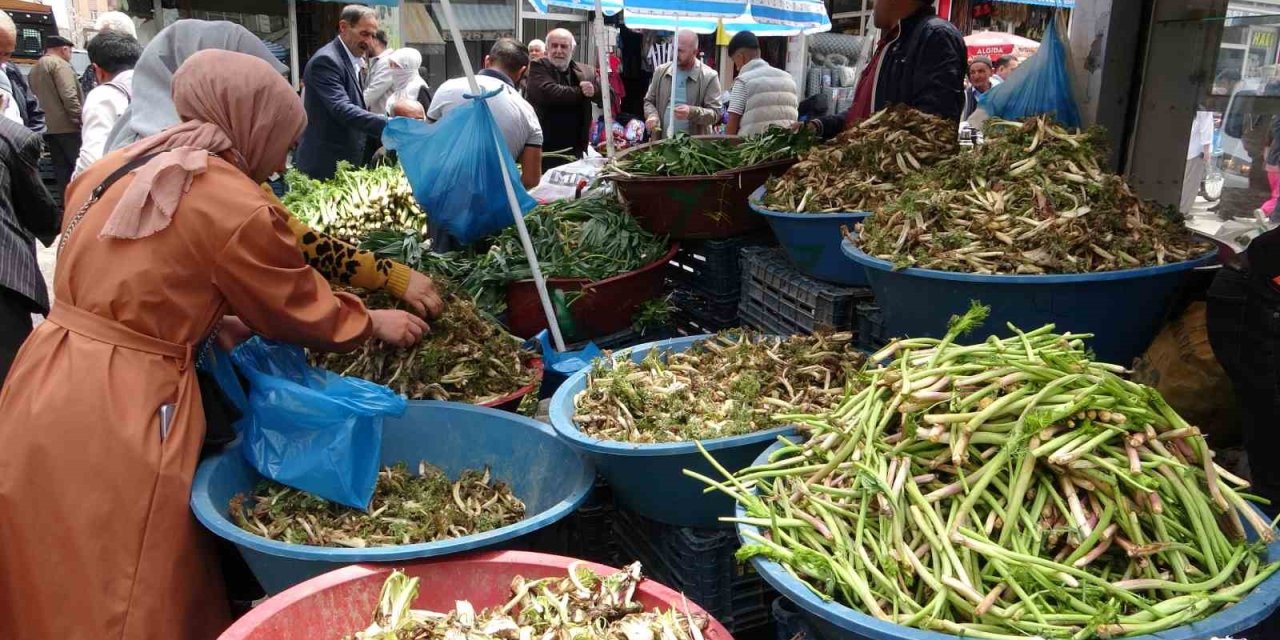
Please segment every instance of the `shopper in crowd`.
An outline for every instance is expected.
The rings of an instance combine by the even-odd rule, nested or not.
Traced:
[[[519,93],[516,87],[530,65],[528,49],[516,40],[505,38],[497,40],[485,59],[485,68],[475,75],[482,93],[498,91],[487,103],[502,134],[508,150],[521,166],[522,182],[526,188],[532,188],[540,182],[542,171],[542,151],[544,144],[544,133],[534,108]],[[454,108],[468,101],[465,96],[473,93],[466,78],[456,78],[442,84],[431,101],[427,114],[428,120],[434,122],[443,118]]]
[[[873,12],[873,23],[883,34],[858,81],[852,106],[847,113],[808,121],[825,138],[833,138],[846,126],[859,122],[891,104],[900,104],[958,122],[965,108],[964,81],[966,73],[967,50],[962,35],[954,25],[936,14],[933,0],[877,0]]]
[[[8,118],[0,118],[0,207],[0,389],[4,388],[6,376],[21,346],[32,330],[32,313],[48,314],[49,300],[46,284],[37,261],[35,239],[49,247],[59,233],[61,211],[43,184],[38,167],[43,147],[40,136],[23,125]],[[3,632],[4,623],[0,619],[0,637],[17,637]],[[7,542],[0,534],[0,547]]]
[[[384,107],[384,112],[391,113],[395,106],[405,101],[413,101],[424,108],[431,103],[432,97],[428,84],[422,77],[420,71],[423,59],[421,53],[414,48],[406,47],[395,51],[388,60],[389,74],[392,80],[392,90]]]
[[[976,57],[969,62],[968,69],[968,86],[965,90],[965,106],[961,117],[961,121],[968,120],[977,108],[980,96],[986,93],[993,85],[993,65],[989,58],[983,57]]]
[[[546,46],[545,42],[539,39],[533,39],[528,44],[528,49],[530,60],[535,61],[541,60],[546,54]]]
[[[144,50],[137,67],[133,81],[135,99],[113,132],[110,147],[113,151],[138,139],[138,131],[156,133],[180,123],[172,97],[173,75],[185,61],[199,51],[210,49],[226,50],[254,56],[266,62],[282,75],[287,69],[273,57],[262,41],[240,25],[224,21],[181,20],[161,31]],[[264,194],[278,210],[286,214],[286,221],[310,265],[332,283],[369,290],[384,290],[404,302],[419,315],[437,315],[443,310],[443,304],[432,279],[400,263],[376,256],[311,228],[289,214],[268,185],[262,185]]]
[[[733,135],[749,136],[766,130],[771,127],[791,127],[798,119],[799,100],[794,79],[787,71],[774,68],[761,58],[758,38],[751,31],[743,31],[734,35],[727,46],[727,52],[733,62],[738,75],[734,81],[730,95],[726,133]]]
[[[58,195],[63,193],[70,178],[79,154],[83,96],[75,73],[70,63],[72,52],[72,42],[59,36],[47,36],[45,40],[45,53],[29,73],[30,85],[45,112],[46,122],[45,142],[51,156]]]
[[[388,99],[393,90],[390,57],[396,50],[388,48],[388,40],[386,32],[379,29],[375,34],[367,58],[368,71],[362,79],[362,84],[365,102],[369,110],[375,113],[386,113]]]
[[[587,152],[592,116],[592,103],[602,107],[600,87],[594,67],[573,61],[577,41],[567,29],[556,29],[547,34],[547,56],[532,63],[528,75],[527,95],[538,116],[544,137],[543,148],[555,152],[566,152],[574,158],[580,158]],[[541,166],[546,171],[570,161],[557,158],[546,158]]]
[[[307,64],[303,77],[304,84],[303,101],[307,114],[307,125],[294,158],[297,169],[315,179],[325,180],[333,177],[339,161],[345,161],[357,166],[363,165],[368,157],[367,147],[380,138],[388,120],[384,114],[370,112],[366,106],[360,80],[364,57],[372,48],[378,28],[377,14],[372,8],[361,5],[347,5],[340,14],[339,34],[334,40],[320,48]]]
[[[94,37],[88,46],[89,57],[98,85],[86,96],[83,109],[82,142],[74,174],[78,175],[105,154],[108,138],[117,121],[129,106],[132,99],[132,78],[135,67],[142,53],[142,47],[134,37],[122,32],[103,32]]]
[[[355,296],[335,293],[305,262],[283,218],[257,185],[284,167],[288,152],[305,127],[305,113],[288,82],[268,64],[252,56],[222,51],[203,51],[192,56],[173,77],[173,100],[183,123],[102,159],[74,183],[69,199],[86,203],[99,186],[117,177],[64,235],[55,284],[56,302],[47,321],[34,331],[13,367],[11,381],[0,398],[0,437],[7,451],[0,463],[0,622],[0,638],[214,638],[227,626],[229,613],[209,537],[189,511],[190,488],[205,431],[194,359],[216,325],[218,340],[228,345],[253,333],[320,350],[350,350],[372,337],[403,347],[416,343],[427,329],[423,320],[403,311],[367,311]],[[41,508],[32,510],[28,501],[38,494]]]
[[[698,36],[690,30],[682,30],[676,34],[677,48],[676,60],[659,65],[655,70],[644,100],[644,111],[647,127],[655,139],[661,139],[681,132],[693,135],[709,134],[713,126],[719,123],[722,117],[721,89],[718,72],[700,62]]]
[[[11,100],[16,104],[21,120],[33,132],[42,134],[46,131],[44,114],[34,93],[30,89],[26,77],[16,65],[12,63],[11,58],[17,46],[17,31],[15,23],[7,13],[0,11],[0,65],[3,69],[4,78],[0,83],[7,84],[8,88],[6,92]]]
[[[94,25],[95,37],[104,33],[122,33],[137,38],[136,27],[132,20],[127,14],[117,11],[110,11],[100,14]],[[80,79],[82,94],[86,96],[98,85],[98,80],[92,65],[85,70]]]
[[[1190,215],[1203,180],[1211,157],[1214,128],[1213,113],[1203,109],[1198,110],[1194,119],[1189,141],[1179,206],[1179,211],[1185,215]]]
[[[1010,75],[1020,64],[1019,60],[1014,56],[1010,54],[1006,54],[999,57],[994,64],[994,83],[998,84],[1008,79]]]
[[[1256,219],[1263,221],[1274,221],[1277,204],[1280,200],[1280,115],[1270,117],[1270,141],[1266,148],[1265,155],[1265,167],[1270,189],[1270,197],[1266,200],[1253,212]],[[1184,183],[1184,195],[1186,187]]]

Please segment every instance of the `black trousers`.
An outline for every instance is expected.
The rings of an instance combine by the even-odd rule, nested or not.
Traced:
[[[33,327],[31,316],[33,305],[27,298],[4,287],[0,287],[0,388],[1,388],[20,347],[31,332]]]
[[[55,177],[57,190],[56,197],[64,196],[66,187],[69,182],[79,155],[81,147],[81,133],[67,133],[65,134],[45,134],[44,139],[50,153]]]

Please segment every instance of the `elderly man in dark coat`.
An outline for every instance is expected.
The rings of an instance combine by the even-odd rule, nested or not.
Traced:
[[[567,151],[575,158],[580,158],[587,152],[592,116],[591,104],[601,105],[601,91],[594,67],[573,61],[576,43],[572,33],[564,29],[555,29],[546,36],[546,56],[531,63],[528,75],[527,98],[536,110],[543,132],[543,149],[547,152]],[[548,170],[569,161],[543,156],[543,170]]]

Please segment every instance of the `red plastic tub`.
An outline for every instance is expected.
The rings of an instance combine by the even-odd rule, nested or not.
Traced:
[[[252,610],[221,635],[219,640],[338,640],[368,626],[378,601],[382,585],[392,568],[385,565],[353,565],[314,578],[284,591]],[[509,597],[511,580],[518,575],[531,579],[566,575],[568,566],[576,560],[559,556],[517,551],[479,553],[449,560],[410,562],[401,567],[409,576],[421,578],[419,595],[413,606],[438,611],[450,611],[457,600],[468,600],[478,610],[504,604]],[[685,600],[679,593],[646,579],[637,590],[636,599],[649,608],[685,610]],[[732,635],[718,622],[711,618],[704,636],[709,640],[732,640]],[[583,563],[602,575],[612,574],[617,570],[593,563]],[[693,613],[705,613],[696,603],[688,602],[688,610]]]
[[[552,278],[547,280],[548,291],[560,290],[566,293],[582,291],[583,295],[568,307],[577,329],[576,339],[591,339],[619,332],[630,326],[638,307],[646,301],[660,297],[665,289],[666,266],[680,248],[674,244],[664,256],[639,269],[597,282],[584,279]],[[533,280],[526,280],[507,285],[507,327],[512,334],[526,339],[549,327]]]
[[[506,395],[478,405],[516,413],[524,397],[531,393],[536,392],[543,377],[544,367],[541,358],[534,357],[528,361],[529,367],[535,369],[535,379],[530,383]]]

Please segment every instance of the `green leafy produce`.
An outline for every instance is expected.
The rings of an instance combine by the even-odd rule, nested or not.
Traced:
[[[706,483],[734,497],[745,509],[746,517],[726,519],[758,526],[763,534],[747,534],[739,559],[761,556],[777,561],[819,593],[881,620],[965,637],[1007,639],[1026,637],[1088,639],[1155,633],[1199,620],[1239,600],[1280,567],[1265,560],[1265,544],[1276,538],[1271,524],[1250,506],[1245,483],[1217,465],[1203,435],[1174,412],[1157,391],[1122,378],[1123,368],[1090,361],[1080,334],[1054,334],[1052,326],[967,345],[956,344],[957,337],[980,324],[988,310],[977,306],[954,320],[944,339],[900,339],[871,357],[872,366],[830,410],[784,418],[804,426],[806,441],[784,444],[763,464]],[[1246,542],[1246,525],[1260,542]]]
[[[881,111],[840,134],[834,141],[812,149],[783,175],[767,182],[764,204],[771,209],[780,211],[821,213],[870,211],[902,192],[905,178],[955,154],[958,148],[958,134],[955,122],[897,105]]]
[[[584,433],[602,439],[643,443],[658,443],[717,438],[760,431],[787,423],[774,418],[780,412],[813,412],[828,408],[843,398],[847,383],[865,359],[851,346],[851,333],[782,338],[763,336],[746,331],[724,332],[681,352],[652,351],[638,364],[625,355],[597,361],[589,376],[587,388],[576,396],[574,421]]]
[[[614,195],[596,192],[575,200],[562,200],[538,206],[524,218],[544,275],[549,278],[571,278],[599,281],[634,270],[654,262],[668,251],[667,239],[642,230]],[[532,277],[516,228],[510,227],[492,239],[488,248],[438,254],[425,253],[419,241],[398,233],[373,234],[362,246],[382,256],[392,257],[449,279],[458,289],[471,295],[482,310],[495,316],[504,312],[506,284]]]
[[[463,471],[457,481],[451,481],[443,470],[421,461],[414,476],[404,463],[382,468],[368,512],[335,504],[311,494],[270,481],[261,481],[250,497],[239,493],[230,501],[230,515],[243,530],[272,540],[303,545],[358,548],[415,544],[472,535],[520,522],[525,516],[525,505],[512,492],[506,483],[493,480],[488,469]]]
[[[448,294],[444,314],[430,322],[430,330],[416,346],[400,348],[375,340],[367,341],[364,346],[350,353],[311,353],[312,364],[345,375],[360,377],[388,387],[410,399],[446,400],[483,404],[511,394],[537,381],[537,370],[531,366],[534,354],[522,348],[520,340],[506,333],[496,322],[483,316],[467,297]],[[387,293],[362,293],[366,306],[373,309],[400,308],[400,304]]]
[[[1173,208],[1159,208],[1136,197],[1122,177],[1103,171],[1104,136],[1100,130],[1070,133],[1044,116],[1023,122],[989,121],[985,144],[945,160],[911,177],[893,200],[878,210],[862,224],[856,242],[864,251],[903,267],[910,266],[985,274],[1043,274],[1084,273],[1160,265],[1192,258],[1211,250],[1207,244],[1196,243]]]
[[[736,138],[702,138],[679,133],[668,139],[622,156],[610,162],[601,173],[604,178],[612,175],[629,177],[650,176],[687,176],[710,175],[720,172],[798,156],[807,151],[814,141],[813,134],[806,129],[794,133],[783,128],[772,128],[767,131],[744,139],[739,144]]]
[[[399,571],[393,571],[384,583],[372,624],[352,637],[357,640],[701,640],[709,621],[703,613],[692,614],[686,605],[682,611],[648,611],[634,598],[642,579],[640,563],[634,563],[611,575],[602,576],[578,561],[568,567],[567,576],[532,579],[516,576],[511,582],[511,598],[502,606],[489,608],[477,613],[470,602],[456,599],[453,611],[441,612],[411,609],[419,590],[419,578],[411,578]],[[430,585],[434,589],[447,588],[452,585]]]
[[[330,181],[319,181],[310,178],[296,169],[290,169],[286,176],[289,191],[282,201],[293,215],[317,230],[357,245],[370,232],[388,229],[399,231],[409,229],[420,235],[426,230],[427,216],[418,205],[402,169],[397,165],[355,169],[343,161]]]

